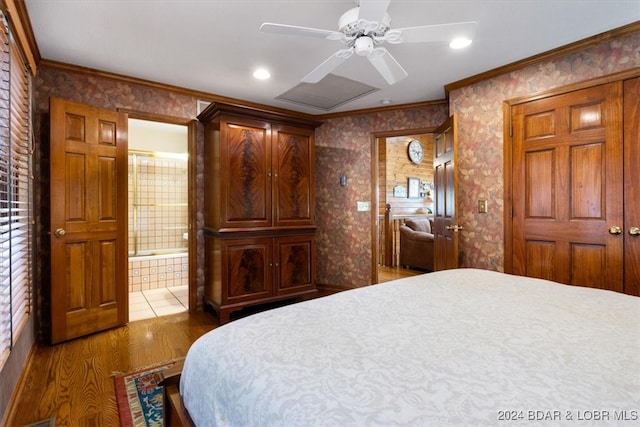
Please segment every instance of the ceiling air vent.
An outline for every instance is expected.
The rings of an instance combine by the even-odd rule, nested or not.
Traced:
[[[380,89],[356,81],[332,74],[329,74],[317,83],[313,84],[309,83],[301,83],[276,98],[276,99],[327,111],[361,97],[379,90]]]

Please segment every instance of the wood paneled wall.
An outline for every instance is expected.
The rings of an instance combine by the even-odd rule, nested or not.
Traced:
[[[433,202],[430,197],[420,198],[394,197],[394,187],[401,185],[408,189],[408,177],[414,177],[419,178],[421,182],[428,182],[433,183],[433,134],[423,134],[379,139],[379,154],[380,210],[379,214],[384,216],[386,204],[391,204],[394,212],[411,213],[420,213],[427,212],[427,208],[433,209]],[[407,152],[409,142],[414,139],[421,140],[424,150],[424,159],[421,164],[416,165],[409,160]]]

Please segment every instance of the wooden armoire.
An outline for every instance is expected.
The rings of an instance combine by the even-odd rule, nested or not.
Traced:
[[[215,102],[198,116],[204,127],[204,176],[205,302],[215,310],[221,325],[229,320],[232,312],[250,305],[266,304],[284,299],[310,297],[317,293],[315,282],[315,251],[314,131],[320,122],[267,110],[245,107]]]

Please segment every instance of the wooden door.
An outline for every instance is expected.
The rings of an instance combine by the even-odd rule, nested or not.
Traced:
[[[633,295],[640,296],[640,78],[635,78],[624,82],[624,99],[623,103],[624,113],[624,186],[624,207],[625,211],[624,230],[625,241],[624,256],[624,275],[625,279],[624,292]]]
[[[272,129],[273,165],[274,174],[273,183],[274,226],[278,227],[289,226],[305,226],[314,225],[315,221],[314,196],[314,149],[313,130],[280,125],[273,125]]]
[[[452,116],[435,131],[434,146],[434,206],[434,267],[436,271],[441,270],[459,268],[459,250],[458,246],[459,232],[462,228],[457,222],[457,201],[456,197],[458,184],[457,169],[457,145],[456,122],[455,116]]]
[[[127,211],[127,118],[125,114],[53,98],[50,101],[50,187],[51,261],[51,342],[56,343],[124,324],[128,321]]]
[[[222,164],[218,166],[220,170],[220,182],[222,218],[221,228],[246,228],[271,226],[272,222],[271,187],[272,178],[270,142],[270,123],[242,118],[224,117],[220,125],[220,157]]]
[[[513,110],[513,196],[513,270],[515,274],[544,278],[563,283],[623,291],[623,153],[621,124],[622,116],[622,84],[617,82],[542,99],[515,106]]]

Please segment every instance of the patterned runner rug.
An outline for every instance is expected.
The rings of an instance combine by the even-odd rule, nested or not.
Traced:
[[[132,427],[163,426],[162,392],[162,388],[155,381],[154,374],[172,367],[178,361],[170,361],[123,374],[118,374],[114,375],[115,390],[120,422],[123,427]]]

